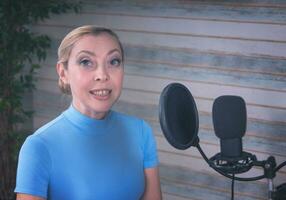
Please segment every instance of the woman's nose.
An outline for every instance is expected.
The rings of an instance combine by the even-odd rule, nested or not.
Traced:
[[[101,66],[97,66],[99,67],[95,70],[94,80],[97,81],[105,81],[109,80],[110,76],[109,78],[109,74],[107,70],[106,66],[102,65]]]

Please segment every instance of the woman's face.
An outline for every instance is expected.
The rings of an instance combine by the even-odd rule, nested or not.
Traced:
[[[123,58],[118,42],[113,37],[106,33],[103,33],[97,36],[91,35],[85,35],[75,43],[70,55],[67,68],[66,70],[62,64],[57,65],[58,72],[61,78],[65,83],[70,85],[73,101],[73,106],[82,113],[93,118],[100,119],[104,118],[107,113],[119,97],[122,89],[123,75],[124,73],[122,57]]]

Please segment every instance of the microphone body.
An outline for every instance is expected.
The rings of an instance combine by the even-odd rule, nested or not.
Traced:
[[[246,106],[244,101],[241,97],[237,96],[232,96],[226,95],[228,96],[220,96],[214,101],[212,114],[213,116],[213,123],[216,136],[220,138],[221,152],[222,156],[229,157],[237,157],[241,156],[242,152],[242,137],[244,136],[246,129]]]
[[[242,138],[245,134],[246,130],[246,121],[247,123],[246,108],[245,102],[240,96],[234,96],[227,95],[218,97],[214,102],[212,111],[213,119],[213,123],[216,136],[220,139],[220,143],[221,153],[217,154],[210,159],[212,162],[212,166],[220,169],[226,173],[242,173],[247,171],[251,168],[253,163],[257,158],[253,155],[243,151],[242,142]]]

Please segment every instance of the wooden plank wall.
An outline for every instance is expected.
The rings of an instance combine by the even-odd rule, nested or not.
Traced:
[[[160,162],[160,175],[163,194],[165,200],[230,199],[230,181],[214,172],[203,160],[197,150],[193,148],[183,151],[173,149],[166,141],[161,131],[158,121],[158,106],[159,96],[162,90],[168,83],[177,82],[185,84],[193,94],[198,105],[200,121],[199,137],[201,146],[209,157],[219,152],[219,141],[214,134],[211,115],[212,104],[215,98],[221,95],[238,95],[243,97],[247,103],[248,121],[247,133],[243,140],[244,150],[255,153],[259,159],[265,159],[270,155],[275,156],[278,164],[286,160],[286,2],[282,0],[219,0],[215,1],[207,0],[161,0],[153,1],[149,0],[93,1],[84,1],[84,8],[80,15],[70,14],[54,17],[33,27],[35,31],[48,34],[53,39],[53,46],[44,65],[38,74],[38,89],[34,94],[34,106],[36,113],[34,120],[35,129],[53,118],[69,105],[70,97],[61,94],[57,88],[57,76],[55,71],[56,55],[56,49],[63,36],[74,27],[86,24],[93,24],[110,27],[118,33],[124,45],[126,53],[124,92],[114,109],[144,118],[152,125],[158,146]],[[235,182],[235,199],[251,200],[267,199],[267,187],[266,180],[252,182]],[[274,183],[279,184],[286,181],[286,168],[277,173]],[[255,168],[246,175],[255,175],[263,173],[259,168]]]

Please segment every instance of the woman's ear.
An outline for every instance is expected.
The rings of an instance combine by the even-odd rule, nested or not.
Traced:
[[[67,70],[63,63],[57,63],[56,70],[57,68],[57,72],[59,76],[59,78],[62,82],[64,84],[68,84],[69,82],[67,72]]]

